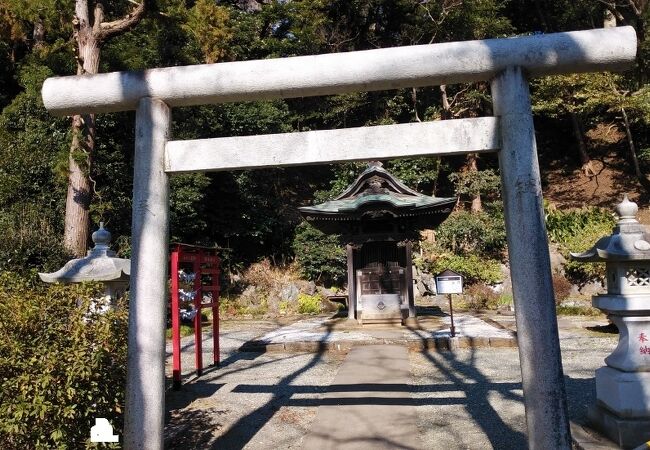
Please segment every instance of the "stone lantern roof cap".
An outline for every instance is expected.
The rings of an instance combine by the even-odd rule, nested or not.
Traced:
[[[48,283],[53,283],[57,282],[66,283],[71,283],[89,281],[127,281],[130,276],[130,259],[117,258],[115,251],[110,249],[111,235],[109,231],[105,229],[102,221],[99,228],[92,235],[94,247],[88,251],[87,256],[83,258],[72,259],[65,264],[62,268],[55,272],[51,273],[39,273],[41,280]]]
[[[619,217],[618,221],[611,235],[599,239],[592,248],[582,253],[571,253],[571,257],[575,260],[585,262],[641,261],[646,260],[650,261],[650,232],[635,218],[639,208],[636,203],[630,201],[625,194],[623,201],[617,205],[615,209]]]

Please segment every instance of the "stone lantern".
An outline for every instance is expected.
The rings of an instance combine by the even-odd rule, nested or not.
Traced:
[[[88,281],[102,282],[105,287],[104,291],[105,297],[110,298],[110,306],[114,306],[116,299],[125,293],[129,285],[130,269],[130,259],[116,258],[116,253],[110,249],[111,235],[104,227],[102,221],[98,230],[92,234],[93,248],[89,250],[86,257],[71,260],[55,273],[39,273],[41,280],[48,283],[78,283]],[[99,305],[95,305],[99,310],[104,308]]]
[[[591,419],[612,439],[621,447],[634,447],[650,440],[650,233],[635,219],[639,208],[626,197],[616,208],[619,220],[611,235],[601,238],[589,251],[571,256],[579,262],[606,262],[607,292],[593,297],[592,304],[606,313],[619,329],[619,345],[605,360],[606,366],[596,369],[596,383],[597,405],[590,410]]]

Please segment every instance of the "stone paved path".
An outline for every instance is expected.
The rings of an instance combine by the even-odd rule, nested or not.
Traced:
[[[301,447],[306,450],[331,450],[402,449],[412,449],[421,448],[417,426],[417,415],[411,394],[409,354],[405,346],[394,345],[373,345],[352,348],[320,403],[309,434]]]
[[[466,313],[459,313],[455,317],[456,339],[450,344],[450,317],[446,316],[421,318],[416,326],[393,327],[389,326],[362,326],[353,321],[334,321],[327,317],[320,317],[300,320],[268,332],[247,343],[245,347],[248,351],[283,352],[333,350],[346,351],[353,347],[364,345],[391,344],[408,345],[412,350],[424,345],[430,348],[436,343],[465,347],[500,347],[516,345],[511,331],[498,328],[477,317]]]

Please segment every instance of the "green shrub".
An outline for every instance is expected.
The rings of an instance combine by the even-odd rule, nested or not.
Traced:
[[[0,276],[0,377],[0,440],[2,448],[84,448],[89,446],[90,429],[96,417],[106,417],[120,435],[123,425],[122,412],[124,401],[128,314],[125,301],[121,300],[118,308],[103,315],[89,313],[90,299],[99,297],[98,285],[47,286],[33,280],[27,281],[4,271]]]
[[[219,308],[221,316],[246,316],[261,317],[267,315],[269,312],[269,304],[268,299],[264,296],[259,296],[259,303],[251,303],[247,301],[242,296],[235,298],[225,298],[220,301],[220,308]]]
[[[269,311],[268,299],[265,297],[263,297],[258,304],[249,305],[242,310],[243,314],[248,315],[255,317],[261,317],[266,315]]]
[[[553,284],[553,288],[557,305],[568,298],[571,292],[572,285],[567,279],[567,278],[560,274],[554,274],[552,280]]]
[[[62,246],[61,239],[61,233],[54,226],[57,220],[54,213],[35,204],[16,204],[0,209],[0,270],[24,271],[36,268],[45,271],[51,271],[58,270],[70,257]]]
[[[296,233],[292,246],[302,277],[312,281],[320,281],[327,285],[344,283],[347,276],[347,265],[346,252],[339,240],[338,236],[325,234],[304,221],[296,229]]]
[[[567,246],[573,251],[584,251],[590,247],[601,237],[610,233],[616,221],[612,213],[601,208],[594,207],[565,211],[546,206],[546,224],[547,230],[550,240],[559,244]]]
[[[448,180],[454,184],[456,194],[462,196],[468,196],[473,197],[477,195],[492,196],[497,196],[500,188],[500,177],[494,170],[490,169],[474,171],[468,170],[451,173]]]
[[[281,300],[278,304],[278,309],[280,314],[286,314],[290,312],[291,308],[291,302],[287,300]]]
[[[464,299],[467,308],[472,310],[491,309],[496,309],[499,305],[500,299],[500,295],[490,288],[490,287],[483,284],[476,283],[476,284],[471,285],[464,291]]]
[[[439,250],[428,249],[426,253],[422,258],[418,258],[416,262],[420,268],[430,273],[435,274],[439,273],[446,269],[454,271],[464,276],[464,282],[468,285],[476,283],[493,284],[502,281],[502,275],[499,260],[484,258],[473,254],[465,256],[453,254]]]
[[[498,306],[505,306],[512,305],[514,304],[514,300],[512,294],[508,293],[502,293],[499,298],[498,302]]]
[[[546,207],[546,223],[549,239],[559,245],[560,250],[567,260],[565,267],[565,273],[570,280],[578,283],[582,283],[594,280],[603,280],[605,276],[605,270],[604,263],[580,263],[570,259],[570,252],[581,252],[590,248],[602,237],[610,234],[616,221],[612,213],[600,208],[585,208],[578,210],[563,211]]]
[[[440,226],[436,232],[436,241],[440,247],[460,255],[478,254],[495,259],[502,259],[506,245],[506,237],[503,217],[499,214],[483,212],[479,213],[473,213],[466,211],[458,211],[451,214]]]
[[[561,305],[556,307],[556,311],[558,315],[571,315],[594,316],[599,316],[603,315],[602,311],[598,309],[588,305]]]
[[[181,324],[180,327],[180,333],[181,337],[189,336],[194,334],[194,327],[190,325],[185,324]],[[172,337],[172,328],[168,328],[166,331],[166,337],[169,339],[173,338]]]
[[[317,314],[321,312],[322,308],[322,298],[320,294],[310,295],[302,293],[298,297],[298,312],[301,314]]]

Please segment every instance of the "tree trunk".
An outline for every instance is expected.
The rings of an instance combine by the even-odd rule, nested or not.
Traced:
[[[94,189],[91,177],[92,164],[95,145],[95,115],[75,115],[72,119],[72,141],[69,154],[69,163],[68,186],[66,201],[64,238],[64,247],[72,254],[78,257],[85,254],[89,237],[90,219],[89,213]],[[148,0],[143,0],[130,12],[121,19],[110,22],[104,22],[104,8],[102,2],[94,2],[93,15],[93,22],[91,23],[88,5],[88,0],[75,0],[75,16],[73,22],[74,37],[77,48],[77,75],[98,73],[101,47],[102,43],[114,36],[124,33],[139,23],[146,11]]]
[[[34,44],[33,45],[33,49],[40,50],[44,48],[45,40],[45,28],[42,20],[39,16],[35,21],[32,34]]]
[[[412,95],[411,95],[413,106],[414,113],[414,117],[417,122],[422,122],[418,114],[417,103],[417,88],[412,88]]]
[[[478,155],[475,153],[469,153],[467,156],[467,171],[474,173],[478,172],[477,163]],[[480,193],[476,193],[473,198],[471,205],[471,213],[479,213],[483,211],[481,197]]]
[[[69,156],[69,168],[65,218],[64,241],[65,248],[76,257],[82,257],[85,253],[89,236],[89,228],[90,218],[89,213],[92,196],[91,182],[89,176],[92,158],[91,153],[86,153],[85,147],[90,136],[85,136],[84,125],[84,117],[75,114],[72,119],[73,138]]]
[[[439,87],[441,94],[442,107],[443,109],[441,114],[441,118],[444,120],[451,119],[452,116],[451,111],[451,107],[448,98],[446,90],[446,85],[440,85]]]
[[[72,254],[77,257],[83,256],[86,252],[89,235],[90,223],[90,208],[93,191],[90,178],[95,142],[95,120],[94,115],[74,115],[72,119],[72,133],[73,137],[69,155],[69,164],[68,187],[66,201],[64,238],[64,246]],[[100,54],[99,44],[88,21],[79,20],[79,28],[76,33],[78,49],[78,60],[77,75],[98,73]]]
[[[639,81],[639,88],[647,84],[648,79],[647,76],[647,71],[640,69],[646,66],[646,55],[644,51],[639,51],[637,58],[637,70]],[[636,30],[638,39],[640,43],[645,43],[645,19],[643,14],[641,14],[637,17],[636,26]],[[645,8],[647,8],[647,2]]]
[[[636,154],[635,145],[631,131],[628,117],[624,108],[621,108],[621,111],[624,123],[630,156],[635,175],[642,186],[647,192],[650,192],[650,181],[646,177],[641,171],[638,159]]]
[[[597,174],[593,168],[591,160],[588,154],[584,138],[580,121],[578,117],[575,113],[571,112],[569,114],[571,121],[574,135],[578,148],[579,157],[581,162],[581,169],[585,176],[592,177]]]
[[[610,28],[615,27],[617,26],[617,22],[616,17],[609,9],[605,8],[603,12],[603,28]]]
[[[540,1],[538,0],[534,0],[535,10],[539,21],[542,28],[542,32],[547,33],[548,31],[548,23],[546,19],[546,17],[544,13],[544,9],[541,4],[540,6]]]

